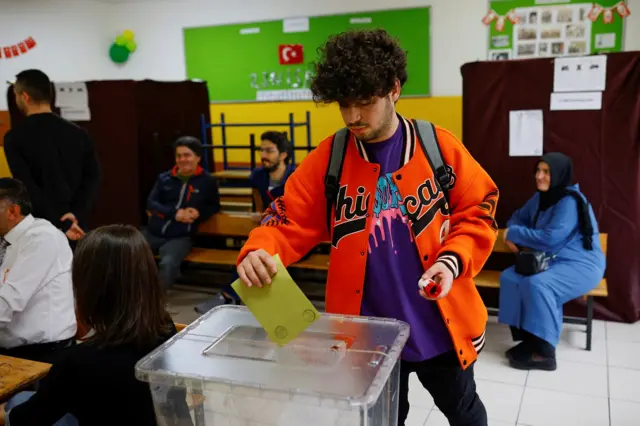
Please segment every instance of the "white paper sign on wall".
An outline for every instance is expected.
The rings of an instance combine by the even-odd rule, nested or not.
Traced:
[[[82,82],[54,82],[56,94],[55,99],[55,106],[59,108],[62,117],[71,121],[90,121],[91,117],[88,100],[88,92],[86,83]]]
[[[607,55],[596,55],[596,56],[556,58],[554,65],[554,92],[581,92],[604,91],[606,86],[606,79]]]
[[[510,112],[509,117],[509,155],[513,157],[534,156],[541,156],[543,153],[543,110],[515,110]]]

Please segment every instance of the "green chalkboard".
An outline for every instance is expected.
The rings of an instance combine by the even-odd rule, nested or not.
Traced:
[[[192,28],[184,28],[184,40],[187,77],[191,79],[199,79],[207,81],[211,101],[217,102],[288,100],[303,100],[311,98],[309,86],[313,73],[312,63],[317,59],[317,50],[331,35],[355,28],[383,28],[399,40],[408,55],[408,70],[409,78],[402,95],[425,96],[430,95],[430,36],[429,23],[430,11],[428,7],[423,8],[401,9],[296,19]],[[281,49],[286,45],[293,45],[295,49],[303,48],[303,62],[298,64],[281,64]]]
[[[489,45],[488,60],[523,59],[537,57],[577,56],[590,54],[622,51],[625,4],[619,0],[600,0],[594,3],[583,0],[544,2],[537,0],[490,0],[490,10],[486,18],[489,26]]]

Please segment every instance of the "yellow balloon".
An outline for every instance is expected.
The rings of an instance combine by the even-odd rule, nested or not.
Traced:
[[[128,41],[133,41],[135,36],[134,32],[130,30],[125,30],[122,34],[123,37]]]

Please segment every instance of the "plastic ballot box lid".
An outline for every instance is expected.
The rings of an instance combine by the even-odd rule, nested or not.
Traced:
[[[409,325],[398,320],[324,314],[296,338],[284,346],[274,343],[246,307],[226,305],[213,309],[139,361],[136,367],[136,376],[142,381],[205,391],[212,390],[219,392],[255,391],[316,397],[354,405],[369,405],[375,403],[394,370],[409,335]]]

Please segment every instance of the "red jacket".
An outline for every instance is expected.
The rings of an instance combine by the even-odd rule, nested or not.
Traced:
[[[490,254],[496,239],[498,230],[494,215],[499,195],[496,185],[455,136],[443,129],[435,128],[445,163],[450,167],[453,186],[448,195],[451,206],[434,183],[434,174],[415,134],[412,123],[402,118],[407,138],[403,155],[404,165],[392,175],[407,209],[413,235],[426,271],[437,259],[453,264],[458,272],[450,293],[437,302],[463,368],[472,364],[484,344],[487,311],[472,280],[479,273]],[[326,295],[326,310],[331,313],[358,315],[360,311],[366,267],[369,223],[371,219],[379,170],[378,165],[368,162],[360,142],[351,137],[345,157],[336,209],[338,218],[333,217],[333,231],[331,237],[327,230],[324,184],[332,143],[330,136],[309,154],[286,183],[284,196],[275,201],[266,212],[267,217],[262,226],[252,231],[239,256],[238,263],[251,251],[263,249],[272,255],[279,254],[285,266],[295,263],[319,243],[332,240]]]

